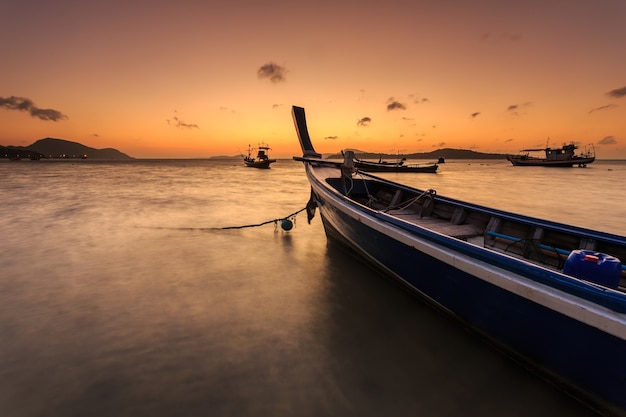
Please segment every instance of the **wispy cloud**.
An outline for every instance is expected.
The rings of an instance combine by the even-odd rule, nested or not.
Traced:
[[[9,98],[0,97],[0,106],[9,110],[28,111],[32,117],[47,121],[56,121],[68,119],[68,117],[59,111],[52,109],[43,109],[34,105],[33,101],[27,98],[13,96],[7,97]]]
[[[523,109],[531,106],[531,102],[525,102],[527,103],[519,104],[513,104],[508,106],[506,110],[506,112],[507,112],[513,116],[518,116],[522,113],[520,113]]]
[[[224,106],[220,106],[219,109],[220,111],[227,112],[231,114],[236,115],[238,113],[237,110],[229,108],[230,107]]]
[[[620,98],[626,96],[626,86],[621,88],[611,90],[607,93],[606,94],[611,97],[616,98]]]
[[[606,105],[594,108],[589,111],[589,115],[590,114],[594,112],[609,109],[618,107],[617,105],[613,104],[609,104],[607,105]]]
[[[617,140],[613,137],[615,136],[607,136],[605,137],[599,141],[598,142],[599,145],[608,145],[617,144]]]
[[[184,122],[176,117],[172,118],[174,119],[176,123],[175,125],[176,127],[193,129],[198,128],[200,127],[197,124],[189,123]]]
[[[363,117],[357,121],[357,126],[363,126],[361,127],[369,126],[369,125],[371,122],[371,118],[369,117]]]
[[[262,79],[269,79],[272,83],[276,83],[286,81],[286,77],[287,69],[284,67],[272,62],[270,62],[261,66],[257,71],[257,76]]]
[[[199,129],[199,125],[192,123],[188,123],[182,120],[177,116],[173,116],[171,120],[167,118],[167,123],[174,126],[174,127],[186,129]],[[174,112],[177,113],[176,109]]]
[[[430,102],[430,100],[429,99],[425,97],[421,98],[416,94],[410,94],[409,97],[415,104],[426,103]]]
[[[391,97],[387,101],[387,111],[400,110],[406,110],[407,106]]]

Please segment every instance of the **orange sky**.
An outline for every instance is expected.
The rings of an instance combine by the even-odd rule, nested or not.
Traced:
[[[87,1],[1,0],[0,5],[0,145],[28,145],[43,137],[63,138],[97,148],[113,147],[136,158],[181,158],[236,154],[249,144],[268,143],[273,157],[289,157],[300,154],[290,112],[291,104],[305,107],[314,144],[321,153],[350,148],[389,153],[425,152],[446,147],[505,153],[527,148],[574,141],[582,146],[593,143],[599,159],[626,158],[626,2],[622,0],[533,0],[513,3],[500,0],[379,0],[343,1],[229,0],[220,6],[208,1],[113,0]]]

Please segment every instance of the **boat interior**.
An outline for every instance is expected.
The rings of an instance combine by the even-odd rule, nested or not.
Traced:
[[[373,179],[344,177],[344,178],[327,178],[329,184],[351,199],[372,209],[382,211],[412,224],[480,246],[505,253],[561,272],[569,255],[574,250],[592,251],[612,256],[621,260],[626,260],[626,245],[614,241],[587,237],[565,228],[542,226],[530,221],[526,222],[521,217],[437,196],[434,190],[424,191],[400,187]],[[626,293],[626,267],[622,264],[618,287],[613,288]]]

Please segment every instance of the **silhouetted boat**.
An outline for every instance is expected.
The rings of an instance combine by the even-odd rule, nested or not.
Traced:
[[[404,159],[402,159],[397,162],[384,162],[386,161],[375,162],[360,160],[355,158],[355,165],[359,170],[367,172],[375,172],[379,173],[384,172],[400,172],[423,173],[436,173],[438,168],[437,164],[422,165],[414,164],[404,164]]]
[[[323,160],[313,147],[307,128],[304,109],[293,106],[293,118],[304,156],[292,158],[303,163],[312,190],[307,209],[310,222],[318,207],[327,237],[348,246],[377,267],[518,359],[538,370],[552,381],[596,409],[626,415],[626,271],[619,258],[626,260],[626,237],[512,213],[440,196],[433,190],[421,190],[383,179],[356,169],[352,151],[345,152],[344,163]]]
[[[252,157],[252,153],[253,149],[249,144],[247,156],[244,156],[244,162],[247,167],[260,168],[265,169],[270,168],[270,164],[276,162],[276,159],[270,159],[267,153],[267,151],[271,149],[267,146],[259,146],[258,151],[256,157]]]
[[[534,166],[557,167],[571,167],[575,165],[583,167],[595,161],[595,154],[593,151],[584,153],[580,155],[575,155],[575,150],[579,148],[572,143],[558,148],[552,148],[548,147],[540,149],[527,149],[521,150],[519,155],[508,155],[507,160],[511,162],[514,166]],[[545,157],[532,156],[529,152],[543,152]]]
[[[357,169],[366,172],[375,172],[379,173],[384,172],[412,172],[433,173],[437,173],[438,165],[435,163],[426,165],[412,164],[405,164],[406,158],[400,158],[395,162],[384,161],[381,156],[378,162],[362,160],[354,157],[355,165]],[[344,155],[343,149],[340,154]],[[444,160],[440,157],[440,161]]]

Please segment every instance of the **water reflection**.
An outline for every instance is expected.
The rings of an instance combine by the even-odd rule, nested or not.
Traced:
[[[556,412],[571,415],[594,415],[590,411],[577,404],[504,356],[486,345],[483,341],[396,284],[378,275],[336,244],[331,243],[328,254],[329,262],[326,306],[329,315],[319,322],[328,338],[323,340],[329,363],[326,379],[329,389],[327,393],[340,415],[403,415],[408,414],[431,415],[551,415]]]

